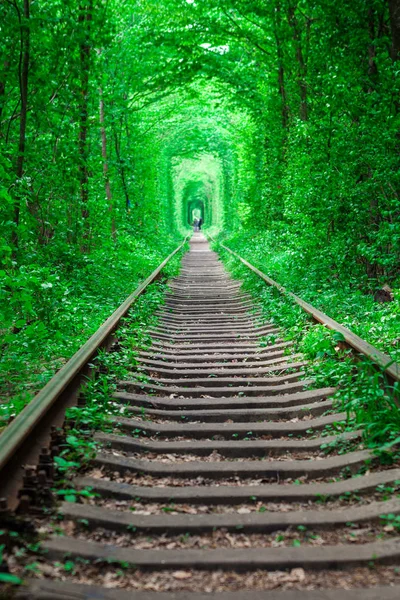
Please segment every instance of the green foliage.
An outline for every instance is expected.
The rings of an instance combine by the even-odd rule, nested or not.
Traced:
[[[334,343],[332,333],[322,326],[316,325],[307,332],[302,341],[300,348],[311,358],[322,358],[326,356],[331,356],[334,352]]]
[[[267,284],[228,252],[222,250],[222,257],[233,276],[242,279],[244,289],[248,290],[266,318],[284,328],[285,338],[293,341],[295,350],[300,351],[309,363],[306,368],[306,377],[313,380],[313,388],[332,386],[338,388],[333,397],[335,411],[347,413],[347,423],[326,427],[322,435],[333,435],[345,430],[362,430],[362,437],[364,445],[375,450],[383,461],[393,461],[397,455],[397,448],[400,443],[399,433],[400,427],[400,389],[398,383],[392,385],[388,383],[385,373],[370,360],[361,357],[356,364],[349,350],[343,350],[340,345],[343,341],[343,334],[328,330],[325,326],[312,324],[308,316],[294,301],[289,295],[280,292]],[[340,454],[358,442],[347,442],[338,437],[334,443],[321,445],[321,449],[327,452],[336,451]],[[361,318],[363,308],[357,305],[353,310]],[[239,246],[236,251],[242,254],[243,246]],[[365,322],[360,321],[360,326],[366,326]],[[387,336],[393,334],[389,329]]]
[[[397,358],[400,352],[399,267],[400,261],[399,72],[395,45],[399,34],[390,27],[387,2],[380,0],[367,5],[363,0],[316,3],[309,0],[211,0],[205,3],[182,0],[112,0],[102,3],[67,0],[29,1],[30,15],[24,17],[30,44],[21,43],[20,15],[24,5],[20,0],[0,3],[0,17],[4,25],[0,48],[0,297],[2,394],[10,401],[0,407],[0,417],[6,424],[150,271],[166,256],[188,230],[194,209],[203,211],[207,230],[228,238],[230,246],[290,289]],[[304,314],[262,283],[253,283],[271,319],[286,326],[289,340],[302,341],[299,348],[315,359],[335,359],[339,339],[321,328],[312,329]],[[394,288],[395,303],[376,304],[372,294],[387,282]],[[19,69],[25,54],[28,68],[26,85]],[[94,420],[90,410],[82,419]]]
[[[56,495],[61,496],[66,502],[70,502],[75,503],[78,498],[92,498],[96,496],[96,494],[92,493],[91,488],[88,488],[80,490],[76,490],[72,488],[70,489],[64,489],[56,490]]]
[[[5,560],[3,554],[5,549],[5,545],[1,543],[0,548],[0,584],[6,584],[19,585],[23,582],[20,578],[8,572],[8,568],[5,572],[3,568],[7,568],[5,564]]]
[[[400,532],[400,515],[396,515],[396,514],[391,513],[386,515],[381,515],[381,519],[383,523],[387,526],[392,527],[396,532]]]
[[[22,582],[21,578],[9,573],[0,573],[0,583],[9,583],[15,585],[20,585]]]
[[[340,279],[333,277],[330,269],[324,270],[323,257],[314,249],[314,255],[308,254],[300,257],[287,240],[286,249],[278,250],[277,241],[273,239],[270,232],[257,233],[245,231],[232,237],[227,243],[229,247],[280,284],[321,310],[374,345],[390,355],[394,359],[400,356],[400,340],[398,334],[400,327],[400,307],[397,288],[394,289],[395,302],[377,303],[368,290],[362,291],[363,278],[348,270],[342,271]],[[298,317],[300,328],[307,318],[300,307],[292,308],[293,302],[265,284],[260,278],[252,275],[252,287],[258,290],[257,297],[273,299],[276,303],[276,310],[271,303],[268,309],[270,317],[274,319],[274,309],[282,316],[284,309],[287,314],[286,324],[290,326]],[[313,345],[318,354],[318,344],[322,345],[319,351],[332,355],[332,349],[343,340],[339,333],[330,333],[319,326],[315,326],[310,333],[310,337],[304,343]],[[224,252],[224,259],[237,278],[246,277],[246,267],[239,265],[236,259]],[[302,238],[297,236],[292,245],[301,243]],[[318,256],[318,260],[313,260],[312,256]]]
[[[393,386],[388,383],[384,374],[378,370],[368,360],[364,360],[357,367],[357,374],[351,379],[351,384],[346,387],[341,394],[342,407],[348,412],[354,413],[356,418],[356,426],[363,428],[365,436],[371,446],[379,447],[380,451],[388,455],[396,451],[396,445],[400,440],[398,434],[400,427],[400,401],[399,387],[397,383]]]
[[[137,241],[126,236],[124,244],[110,253],[100,252],[86,257],[85,264],[81,261],[80,269],[69,273],[68,263],[63,267],[51,268],[47,266],[32,265],[20,269],[21,276],[15,274],[12,284],[4,280],[3,295],[3,316],[2,357],[0,361],[0,376],[3,396],[9,396],[10,401],[0,407],[0,418],[5,422],[20,411],[36,391],[42,387],[54,373],[89,337],[119,305],[158,265],[177,244],[166,241],[163,248],[151,248],[150,241]],[[164,278],[176,268],[176,261],[163,272]]]
[[[156,281],[149,286],[144,294],[140,296],[129,311],[118,330],[118,352],[99,352],[92,361],[93,371],[83,387],[83,404],[67,409],[66,416],[70,428],[60,452],[54,459],[58,472],[55,493],[68,502],[77,502],[83,498],[89,498],[95,495],[90,488],[76,490],[71,486],[70,479],[75,470],[84,468],[97,452],[99,444],[93,437],[95,431],[114,431],[118,424],[110,422],[110,416],[124,416],[124,407],[114,401],[113,395],[116,389],[116,381],[128,378],[140,344],[147,341],[146,330],[157,322],[154,312],[163,302],[166,289],[166,282]],[[167,275],[172,276],[177,274],[179,263],[179,257],[174,257],[167,267]],[[141,416],[145,415],[144,407]],[[140,435],[140,429],[135,435]]]

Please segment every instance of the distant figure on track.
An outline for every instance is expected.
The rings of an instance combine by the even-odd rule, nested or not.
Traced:
[[[198,221],[198,231],[202,230],[201,229],[201,227],[203,223],[203,220],[200,216],[200,219]]]
[[[193,224],[194,232],[198,232],[199,230],[199,221],[196,217],[193,222]]]

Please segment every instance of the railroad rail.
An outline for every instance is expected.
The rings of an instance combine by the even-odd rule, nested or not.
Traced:
[[[148,330],[152,342],[139,349],[138,364],[124,381],[118,381],[112,402],[118,407],[118,416],[111,417],[112,432],[96,431],[93,438],[102,446],[84,470],[75,474],[69,484],[75,490],[90,490],[90,497],[79,502],[60,502],[50,515],[38,515],[36,525],[42,536],[41,552],[35,556],[37,574],[16,597],[27,600],[89,600],[95,598],[118,600],[183,600],[187,598],[233,600],[397,600],[400,596],[400,502],[396,494],[400,487],[400,464],[381,466],[378,457],[362,446],[361,431],[346,431],[346,414],[338,411],[332,387],[317,387],[305,376],[306,362],[284,338],[283,331],[265,320],[255,301],[241,290],[241,283],[230,278],[201,232],[192,237],[190,252],[183,257],[181,275],[172,281],[156,326]],[[24,575],[24,557],[17,566],[11,559],[12,573]],[[326,456],[323,447],[331,446],[333,452]]]

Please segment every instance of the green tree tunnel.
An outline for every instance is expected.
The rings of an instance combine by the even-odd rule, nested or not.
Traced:
[[[400,140],[399,0],[352,0],[315,2],[311,0],[193,0],[110,0],[106,2],[66,0],[0,2],[1,37],[0,42],[0,315],[6,355],[0,374],[5,382],[13,380],[13,373],[42,372],[34,361],[70,356],[76,340],[95,328],[95,320],[117,304],[189,231],[197,210],[205,221],[204,231],[224,240],[290,288],[328,309],[333,298],[346,298],[346,306],[357,306],[385,284],[400,289]],[[82,307],[94,298],[103,311],[88,322]],[[365,310],[374,316],[375,305]]]

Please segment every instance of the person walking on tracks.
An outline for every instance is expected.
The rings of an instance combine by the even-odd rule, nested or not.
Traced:
[[[193,222],[193,224],[194,232],[198,232],[199,230],[199,221],[196,217]]]
[[[200,216],[200,219],[198,221],[198,231],[202,230],[201,229],[201,227],[203,223],[203,220]]]

